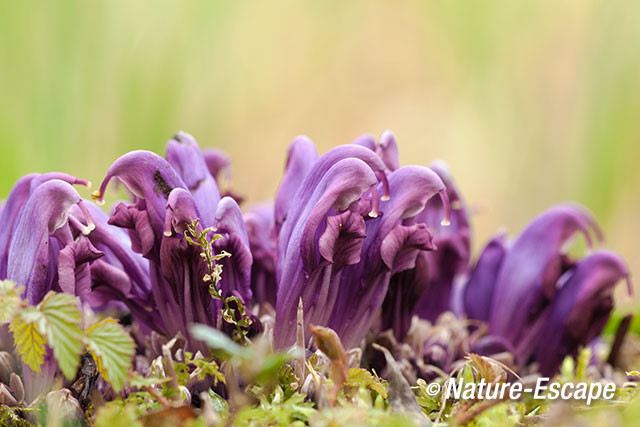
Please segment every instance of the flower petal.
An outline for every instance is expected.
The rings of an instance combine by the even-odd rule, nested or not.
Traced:
[[[137,150],[125,154],[116,160],[109,169],[98,191],[92,196],[100,202],[102,202],[106,188],[110,180],[116,177],[120,179],[136,197],[144,199],[149,220],[154,230],[160,235],[163,229],[166,202],[173,188],[180,188],[187,189],[186,184],[178,174],[164,158],[152,152],[141,150]]]
[[[607,251],[598,251],[578,262],[568,278],[558,291],[546,315],[541,318],[543,325],[535,337],[531,336],[519,346],[518,351],[521,360],[525,360],[532,349],[535,360],[539,363],[541,374],[550,376],[556,373],[565,355],[575,355],[579,347],[586,345],[601,333],[608,319],[613,306],[613,287],[622,280],[628,280],[629,274],[625,263],[617,254]]]
[[[295,338],[295,326],[299,299],[302,297],[305,315],[305,329],[311,323],[325,326],[337,293],[335,286],[328,286],[334,272],[331,265],[319,265],[319,255],[318,233],[324,230],[325,219],[329,213],[344,211],[378,181],[374,172],[365,162],[356,158],[341,159],[336,162],[326,161],[321,158],[307,177],[297,196],[298,203],[292,207],[280,236],[278,260],[282,273],[279,283],[276,313],[276,327],[273,335],[277,346],[283,347],[291,344]],[[361,147],[353,147],[359,150],[348,150],[347,153],[369,151]],[[290,234],[284,231],[291,227]],[[326,169],[322,169],[323,165],[330,165]]]
[[[140,200],[134,205],[127,205],[123,203],[116,205],[113,213],[108,222],[108,224],[128,229],[133,251],[141,254],[149,259],[157,259],[158,255],[154,251],[156,248],[156,234],[151,224],[146,211],[142,207],[144,200]]]
[[[564,245],[578,232],[584,234],[590,244],[589,230],[596,228],[589,212],[577,205],[560,205],[550,209],[532,221],[521,234],[504,257],[494,288],[494,296],[490,318],[490,333],[508,338],[511,342],[517,344],[521,335],[526,329],[525,325],[538,313],[555,294],[557,281],[564,271],[565,261],[561,252]]]
[[[219,204],[213,224],[217,233],[221,234],[224,238],[214,241],[214,248],[217,254],[225,250],[232,255],[222,259],[223,272],[220,286],[225,296],[229,296],[234,292],[242,299],[245,304],[249,305],[252,299],[251,280],[250,273],[253,260],[249,245],[249,240],[245,230],[243,217],[240,208],[234,199],[230,197],[224,197]]]
[[[326,173],[336,164],[341,161],[347,159],[357,159],[366,163],[373,172],[384,172],[384,165],[377,155],[373,152],[363,147],[351,144],[337,147],[327,152],[314,164],[313,168],[309,171],[295,194],[291,196],[296,202],[309,200],[320,186],[325,177]],[[287,246],[285,242],[291,243],[294,229],[302,217],[306,217],[311,206],[307,203],[297,203],[289,207],[286,217],[295,219],[285,222],[278,234],[279,243],[278,246],[278,259],[284,259]],[[357,195],[353,195],[344,200],[355,201],[362,194],[356,191]],[[281,271],[277,270],[277,274],[279,278]],[[276,222],[280,219],[276,215]],[[383,182],[386,185],[386,176]],[[347,209],[344,205],[341,210]],[[389,193],[385,189],[384,194]],[[349,175],[349,171],[344,175]],[[321,193],[325,189],[320,189]],[[344,195],[348,193],[343,191]]]
[[[181,188],[176,188],[170,192],[167,203],[164,231],[163,236],[170,237],[174,231],[178,234],[183,235],[187,229],[187,227],[193,220],[200,219],[200,214],[194,198],[190,192]],[[206,226],[202,222],[198,225],[201,229]]]
[[[436,250],[433,239],[425,224],[414,224],[409,226],[398,225],[386,236],[382,242],[380,250],[382,259],[388,269],[394,274],[398,272],[410,269],[415,267],[416,258],[419,251]]]
[[[220,194],[216,182],[210,172],[204,157],[195,139],[189,134],[183,132],[179,132],[167,143],[166,156],[167,161],[180,176],[191,193],[200,213],[201,222],[205,227],[210,226],[215,214],[216,207],[220,200]]]
[[[479,258],[464,288],[464,311],[469,318],[480,320],[487,322],[489,318],[491,311],[492,300],[494,296],[494,288],[499,270],[507,251],[505,234],[500,234],[495,237],[487,244]]]
[[[406,290],[402,292],[415,296],[418,301],[410,301],[410,305],[416,314],[423,318],[435,323],[441,313],[452,308],[454,283],[457,283],[457,279],[466,273],[470,255],[470,229],[466,211],[454,181],[444,164],[436,163],[429,168],[441,179],[445,186],[445,191],[440,193],[441,197],[433,197],[428,200],[424,209],[416,215],[413,221],[425,225],[433,236],[433,250],[420,255],[424,260],[424,266],[422,274],[429,276],[421,277],[416,290],[412,292]],[[409,275],[405,274],[402,279],[406,280]],[[405,328],[394,328],[397,332]],[[416,294],[419,290],[423,291],[420,295]],[[422,284],[426,279],[427,285]],[[405,319],[404,325],[409,321]],[[401,334],[396,337],[402,338]]]
[[[444,184],[435,172],[427,168],[416,166],[405,166],[391,173],[388,178],[391,198],[380,203],[381,216],[366,222],[366,237],[363,247],[361,261],[357,264],[345,268],[339,279],[340,293],[333,312],[330,326],[338,333],[347,348],[357,345],[372,324],[374,317],[382,305],[388,291],[392,270],[398,271],[400,268],[411,267],[420,251],[432,246],[424,224],[411,229],[403,228],[410,226],[416,214],[423,210],[428,200],[435,195],[444,191]],[[421,233],[415,239],[399,239],[412,229]],[[395,243],[401,242],[409,246],[393,245],[394,239],[395,234]],[[358,301],[357,307],[353,307],[352,301]],[[383,243],[386,239],[385,247],[383,252]],[[398,254],[403,254],[397,259]]]
[[[91,276],[88,262],[101,258],[104,254],[94,247],[86,236],[80,235],[77,240],[71,243],[62,249],[58,255],[58,285],[64,292],[83,297],[91,292]]]
[[[218,149],[212,148],[208,148],[203,150],[203,154],[207,167],[209,171],[212,176],[217,182],[222,172],[228,169],[231,163],[231,160],[227,154],[223,151]]]
[[[377,150],[378,154],[385,164],[390,171],[394,171],[400,168],[399,153],[397,143],[394,136],[392,132],[386,129],[381,135],[379,144]]]
[[[95,224],[95,228],[87,237],[98,250],[104,253],[103,261],[116,268],[128,277],[129,286],[126,292],[122,291],[124,295],[128,295],[130,290],[133,296],[145,301],[150,298],[151,285],[149,277],[149,269],[148,262],[139,253],[135,253],[131,247],[132,243],[126,231],[108,223],[109,218],[97,205],[86,203],[87,207]],[[71,211],[72,215],[82,218],[82,213],[74,206]]]
[[[37,187],[25,203],[9,246],[7,277],[25,288],[25,293],[30,303],[35,304],[43,297],[47,291],[45,283],[49,274],[49,236],[66,223],[71,206],[82,201],[76,190],[68,183],[58,180],[51,180]]]
[[[310,139],[304,136],[297,136],[291,143],[288,149],[284,176],[277,191],[275,199],[275,213],[276,235],[286,218],[291,204],[295,203],[295,196],[298,189],[311,169],[318,160],[318,154],[314,144]]]
[[[365,222],[362,216],[356,213],[349,211],[345,211],[336,215],[331,215],[326,218],[326,227],[320,236],[318,242],[318,251],[323,260],[334,265],[334,269],[337,271],[348,265],[354,264],[360,261],[360,254],[365,236]],[[312,264],[317,264],[315,258]]]
[[[381,315],[381,326],[382,330],[392,329],[397,340],[403,339],[409,330],[415,306],[423,295],[428,287],[429,281],[429,274],[428,261],[426,256],[427,252],[421,252],[417,256],[413,267],[396,273],[391,277],[387,293],[382,306]]]
[[[89,186],[89,182],[66,174],[54,172],[43,174],[31,174],[24,176],[18,180],[12,189],[4,205],[0,214],[0,222],[3,226],[0,229],[0,277],[6,277],[7,271],[7,260],[9,247],[12,236],[22,208],[28,197],[39,186],[45,182],[55,179],[61,180],[73,185],[82,185]]]
[[[253,300],[258,303],[267,302],[274,308],[276,304],[277,286],[275,272],[276,242],[274,224],[274,208],[273,204],[265,204],[256,207],[244,215],[244,220],[253,261],[251,269],[251,284],[253,295]]]

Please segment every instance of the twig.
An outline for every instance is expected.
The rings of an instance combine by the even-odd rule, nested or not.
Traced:
[[[145,385],[141,387],[143,388],[142,389],[147,392],[155,399],[164,407],[167,408],[171,408],[172,406],[170,402],[160,393],[154,388],[151,386]]]

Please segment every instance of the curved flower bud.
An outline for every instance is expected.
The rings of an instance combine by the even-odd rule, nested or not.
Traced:
[[[287,153],[287,158],[284,175],[276,194],[274,207],[275,211],[275,229],[277,235],[281,227],[287,216],[290,206],[296,201],[295,196],[298,189],[311,169],[318,160],[318,154],[315,146],[311,140],[305,136],[299,136],[290,143]]]
[[[362,146],[376,152],[389,171],[394,171],[400,167],[398,146],[393,133],[389,130],[385,130],[381,135],[378,143],[377,144],[373,136],[366,134],[358,137],[351,143],[353,144]]]
[[[624,262],[617,254],[607,251],[598,251],[578,262],[574,268],[567,273],[566,282],[561,285],[553,301],[546,311],[532,328],[532,333],[520,344],[517,353],[521,360],[526,360],[532,353],[535,360],[539,363],[540,371],[543,375],[551,376],[556,373],[566,355],[575,355],[580,346],[585,346],[600,334],[607,322],[613,306],[613,287],[622,280],[626,280],[630,291],[629,273]]]
[[[81,204],[81,198],[75,189],[68,183],[60,180],[52,180],[44,183],[35,189],[24,205],[9,246],[7,273],[7,278],[13,280],[20,286],[25,286],[25,295],[31,304],[37,304],[51,287],[56,266],[50,263],[50,252],[59,250],[58,245],[50,248],[50,236],[67,224],[70,208],[76,204]],[[66,232],[59,234],[60,239],[66,240],[65,244],[72,240],[67,226]]]
[[[187,188],[186,184],[178,174],[164,158],[152,152],[141,150],[136,150],[123,155],[112,164],[98,191],[91,196],[99,202],[102,202],[106,188],[111,179],[115,177],[119,178],[135,196],[144,200],[144,208],[147,212],[151,226],[160,234],[163,229],[166,202],[173,188]]]
[[[399,158],[399,153],[397,143],[394,136],[392,132],[388,130],[385,130],[380,137],[379,144],[376,151],[387,167],[390,171],[394,171],[400,167]]]
[[[249,245],[249,240],[245,230],[242,212],[234,199],[230,197],[223,197],[218,206],[213,226],[223,238],[215,241],[214,246],[216,253],[227,252],[232,255],[219,260],[223,268],[222,278],[219,284],[224,296],[234,294],[240,297],[246,305],[252,301],[252,294],[250,280],[251,267],[253,260]]]
[[[276,304],[277,284],[275,275],[276,249],[276,243],[274,223],[274,206],[271,204],[265,204],[256,207],[244,215],[245,226],[253,259],[253,263],[251,269],[251,284],[253,295],[253,301],[260,303],[267,302],[274,308]]]
[[[556,283],[566,269],[566,258],[562,254],[563,246],[578,232],[582,233],[591,246],[590,231],[599,232],[589,212],[576,205],[560,205],[550,209],[532,221],[521,234],[504,257],[495,284],[493,301],[490,318],[490,333],[506,338],[513,343],[518,343],[522,333],[527,330],[526,325],[537,316],[556,292]]]
[[[372,135],[368,134],[359,135],[356,139],[351,142],[352,144],[361,146],[375,152],[376,150],[376,141],[374,137]]]
[[[506,244],[506,235],[502,233],[491,239],[486,246],[480,256],[463,290],[463,304],[465,313],[470,318],[488,322],[491,311],[492,302],[494,295],[494,288],[497,276],[503,260],[507,251]]]
[[[215,179],[211,174],[204,157],[195,139],[189,134],[183,132],[179,132],[167,143],[166,156],[167,161],[180,176],[186,185],[193,197],[199,209],[201,222],[206,227],[210,225],[215,214],[215,210],[220,200],[220,194]]]
[[[166,206],[167,210],[165,216],[164,232],[163,233],[165,237],[171,237],[174,231],[178,234],[183,235],[186,230],[188,225],[193,219],[200,218],[200,214],[195,201],[190,192],[181,188],[175,188],[169,195]],[[202,230],[203,224],[198,224],[199,229]]]
[[[326,236],[320,243],[318,237],[326,227],[326,217],[346,210],[368,190],[377,183],[375,173],[368,164],[357,158],[344,158],[334,161],[336,154],[341,152],[334,149],[322,157],[307,176],[296,197],[298,204],[292,206],[280,236],[278,261],[283,275],[279,282],[276,312],[276,327],[273,335],[277,346],[282,347],[290,345],[295,340],[296,320],[298,301],[302,298],[305,316],[304,323],[306,330],[310,324],[326,325],[337,294],[337,286],[330,286],[331,277],[337,274],[327,256],[335,263],[343,264],[354,261],[353,249],[342,253],[347,255],[347,259],[337,259],[333,255],[341,252],[339,248],[331,249],[327,247],[330,242],[351,245],[350,240]],[[365,154],[360,149],[370,154],[370,151],[356,146],[359,150],[348,149],[347,153]],[[353,234],[352,226],[349,233]]]
[[[90,182],[63,173],[51,172],[52,173],[26,175],[19,179],[13,187],[0,213],[0,222],[3,226],[0,229],[0,277],[6,277],[7,271],[7,261],[9,246],[16,223],[20,216],[20,212],[30,194],[39,186],[45,182],[55,179],[61,180],[73,185],[83,185],[89,188]]]

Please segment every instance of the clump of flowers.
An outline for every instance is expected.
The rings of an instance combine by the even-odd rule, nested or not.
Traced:
[[[326,423],[342,416],[355,422],[425,421],[449,415],[455,420],[470,420],[483,411],[471,402],[452,407],[424,396],[425,381],[457,374],[473,380],[490,365],[501,382],[514,373],[563,374],[563,364],[597,342],[613,310],[613,288],[625,279],[630,287],[628,268],[617,254],[600,248],[581,258],[570,255],[566,247],[575,236],[582,233],[590,249],[602,235],[591,214],[580,205],[560,204],[539,215],[512,241],[503,233],[490,240],[474,263],[471,248],[471,219],[461,192],[446,164],[437,161],[430,166],[400,166],[398,144],[388,130],[378,140],[367,135],[320,155],[308,137],[296,137],[289,147],[283,178],[273,201],[242,212],[234,191],[221,196],[216,179],[230,161],[221,151],[202,151],[193,137],[181,131],[168,142],[165,157],[146,151],[132,151],[115,160],[92,198],[101,205],[111,182],[121,184],[127,196],[107,213],[90,200],[83,199],[75,186],[90,183],[62,173],[27,175],[17,182],[0,211],[0,275],[0,323],[0,406],[0,419],[34,421],[28,413],[47,403],[59,417],[104,425],[118,418],[149,425],[158,417],[196,419],[208,426],[223,422]],[[592,364],[602,368],[606,361],[594,356]],[[37,384],[33,377],[40,372],[45,380]]]

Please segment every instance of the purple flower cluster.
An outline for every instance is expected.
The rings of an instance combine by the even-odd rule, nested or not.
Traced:
[[[212,298],[203,279],[208,273],[199,250],[183,237],[188,225],[197,219],[201,231],[211,226],[223,238],[213,241],[215,252],[227,251],[232,256],[220,259],[224,273],[219,284],[222,296],[234,296],[257,313],[260,306],[274,308],[273,340],[276,346],[283,349],[295,343],[298,305],[303,304],[305,337],[310,338],[309,325],[323,325],[336,330],[346,348],[358,347],[369,332],[391,330],[398,341],[407,336],[413,315],[433,322],[446,311],[488,323],[489,335],[483,342],[485,348],[510,350],[521,364],[537,361],[543,373],[554,372],[563,358],[599,335],[613,307],[612,291],[615,284],[629,275],[624,262],[615,253],[597,250],[581,260],[573,260],[564,250],[569,239],[582,232],[591,246],[592,235],[601,235],[589,212],[576,205],[559,205],[538,216],[513,242],[500,234],[487,244],[474,266],[471,262],[471,227],[465,203],[446,165],[437,162],[430,167],[400,166],[397,143],[390,132],[384,132],[379,141],[367,135],[320,155],[308,137],[296,137],[289,147],[284,175],[273,203],[261,205],[243,215],[234,196],[221,197],[216,180],[229,159],[219,151],[202,152],[192,136],[181,132],[168,142],[165,158],[147,151],[128,152],[113,163],[94,198],[101,203],[110,182],[124,184],[130,199],[116,204],[108,216],[92,202],[84,201],[72,185],[88,183],[64,174],[27,175],[17,182],[0,213],[0,278],[9,278],[24,288],[24,298],[36,305],[49,290],[73,293],[94,309],[109,307],[130,312],[143,332],[155,331],[168,337],[181,333],[188,337],[190,324],[201,323],[221,328],[221,301]]]
[[[622,279],[626,279],[631,293],[628,269],[623,260],[615,253],[603,250],[595,251],[581,260],[574,260],[562,250],[576,234],[581,233],[591,248],[593,236],[601,240],[601,233],[588,211],[577,205],[566,204],[553,207],[532,221],[513,242],[508,242],[503,234],[495,237],[485,247],[467,281],[463,296],[465,312],[469,317],[487,322],[491,336],[522,363],[532,359],[539,363],[540,373],[553,374],[566,354],[574,354],[578,347],[586,345],[603,330],[613,306],[612,288]]]

